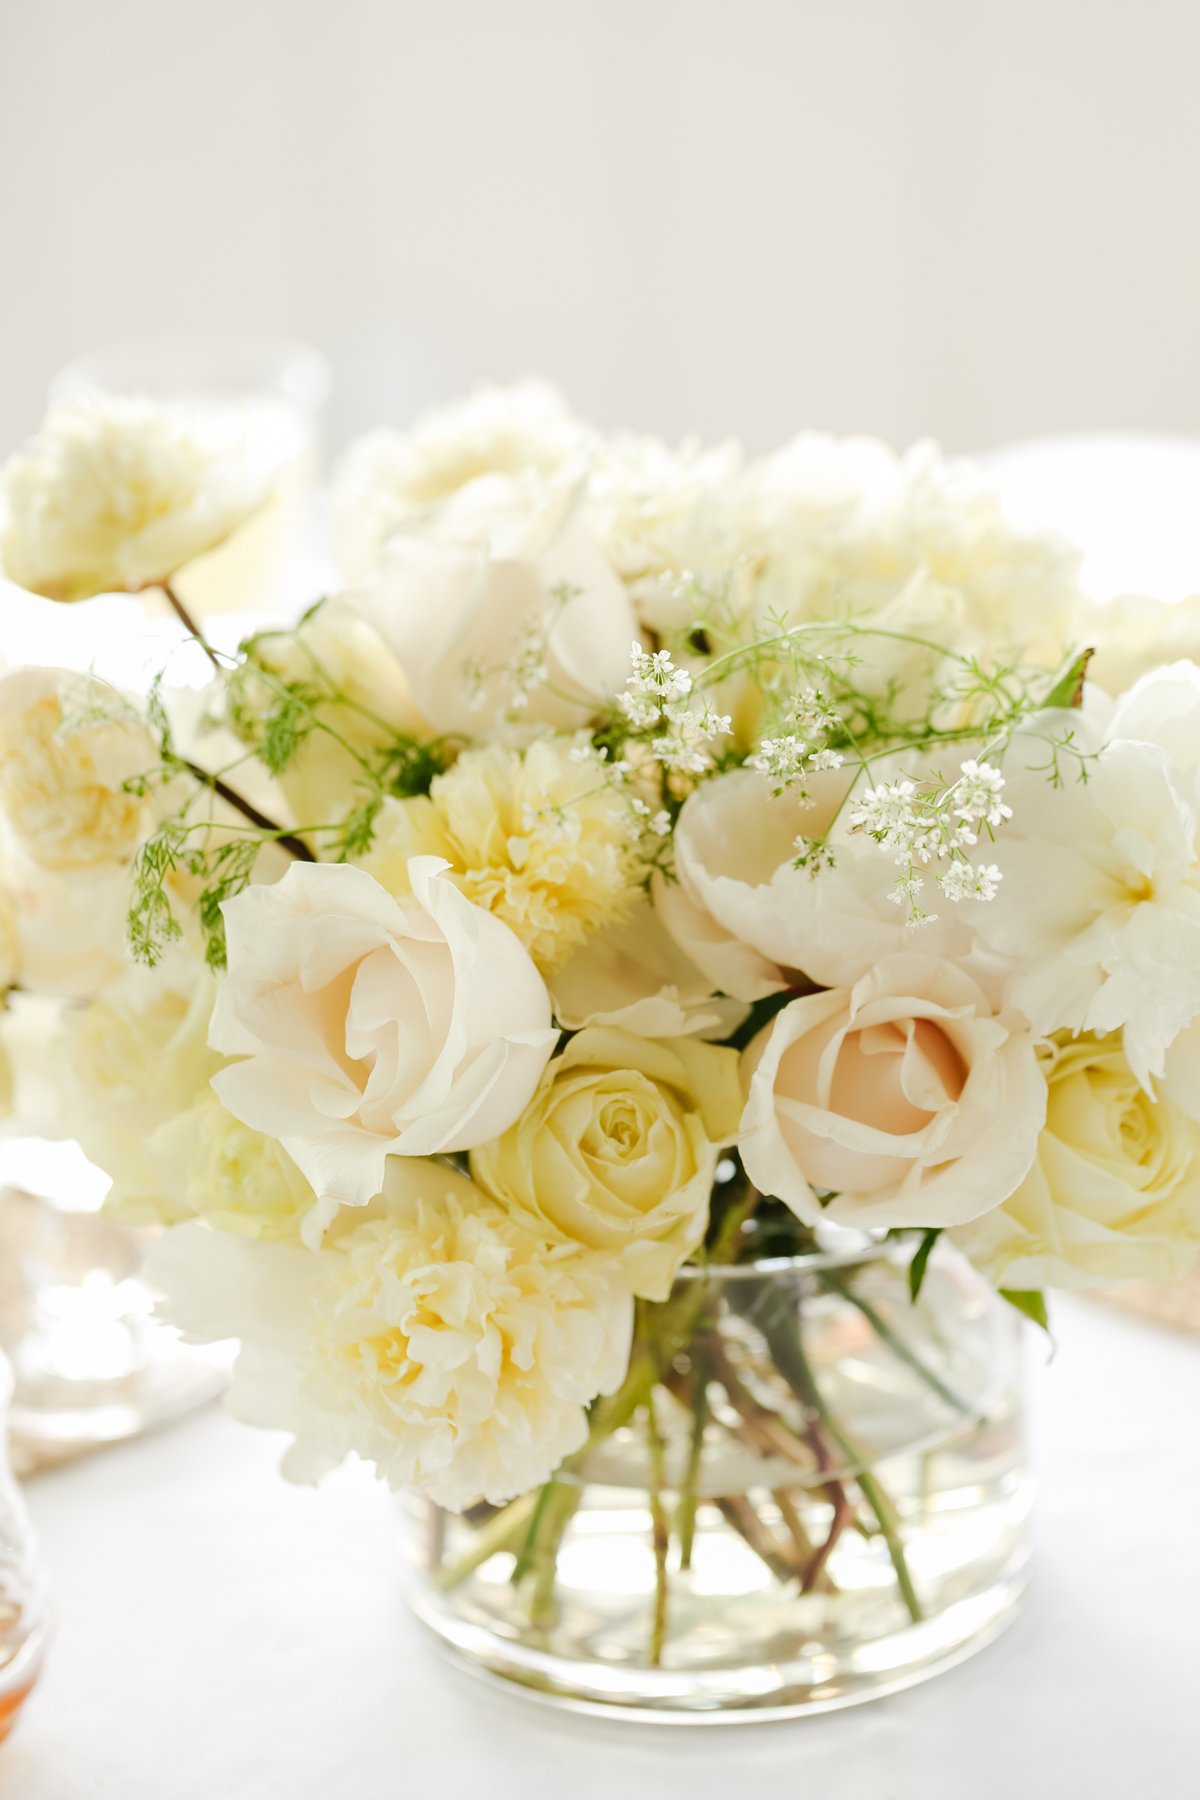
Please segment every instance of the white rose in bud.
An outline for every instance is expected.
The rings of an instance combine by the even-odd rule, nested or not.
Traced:
[[[807,1224],[825,1217],[859,1227],[948,1226],[978,1217],[1010,1196],[1031,1167],[1046,1109],[1046,1087],[1032,1040],[1020,1022],[995,1015],[978,985],[965,972],[937,958],[910,951],[885,958],[855,985],[806,995],[788,1004],[745,1051],[747,1101],[738,1142],[745,1166],[756,1186],[783,1201]]]
[[[380,1192],[388,1155],[426,1155],[473,1147],[504,1130],[525,1108],[557,1040],[545,985],[510,928],[466,899],[443,874],[442,859],[416,856],[408,868],[411,897],[396,901],[365,871],[343,865],[293,864],[277,884],[249,888],[224,905],[229,963],[212,1021],[210,1044],[237,1061],[214,1076],[213,1087],[235,1118],[281,1141],[320,1198],[304,1227],[314,1237],[342,1205],[362,1206]]]
[[[75,601],[100,593],[139,589],[160,582],[227,539],[263,501],[262,489],[252,481],[243,457],[229,443],[205,441],[183,414],[144,398],[107,397],[55,407],[29,451],[11,458],[0,473],[0,566],[11,581],[53,600]]]
[[[519,1120],[499,1138],[472,1151],[471,1172],[486,1189],[551,1239],[619,1257],[632,1292],[657,1301],[666,1298],[678,1267],[704,1238],[718,1147],[736,1133],[741,1100],[736,1051],[681,1038],[661,1043],[607,1027],[580,1031],[546,1069],[537,1093]]]
[[[625,685],[636,624],[624,585],[582,521],[576,492],[490,475],[473,482],[447,502],[426,531],[411,529],[393,535],[381,552],[370,580],[351,600],[397,654],[425,716],[437,730],[477,737],[493,727],[517,704],[522,721],[568,729],[579,727]]]
[[[408,431],[376,430],[351,445],[336,472],[331,495],[334,532],[339,564],[348,581],[360,582],[368,576],[382,545],[392,533],[424,519],[462,488],[486,474],[518,476],[529,470],[548,478],[589,457],[594,435],[571,416],[561,396],[544,381],[524,380],[507,387],[486,387],[454,404],[424,413]]]
[[[0,806],[22,851],[37,865],[55,871],[92,871],[107,865],[128,863],[138,846],[147,816],[147,802],[126,785],[157,766],[157,750],[140,720],[116,690],[94,677],[51,668],[20,668],[0,677]]]
[[[172,1232],[151,1252],[147,1278],[166,1295],[166,1314],[192,1342],[242,1341],[227,1405],[238,1418],[293,1435],[282,1470],[293,1481],[315,1481],[350,1454],[364,1457],[394,1489],[413,1487],[453,1510],[483,1499],[496,1506],[543,1483],[588,1437],[587,1404],[620,1384],[628,1364],[632,1318],[629,1290],[605,1259],[546,1243],[459,1174],[421,1158],[389,1161],[383,1192],[366,1210],[341,1216],[319,1249],[251,1241],[188,1225]]]

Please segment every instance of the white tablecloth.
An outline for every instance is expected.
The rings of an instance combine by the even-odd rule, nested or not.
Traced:
[[[925,1686],[862,1709],[792,1723],[723,1730],[679,1730],[582,1720],[489,1688],[446,1666],[404,1611],[397,1575],[391,1501],[361,1468],[342,1472],[316,1491],[288,1487],[275,1472],[280,1439],[238,1426],[215,1408],[155,1436],[37,1479],[29,1497],[57,1586],[58,1628],[42,1681],[0,1758],[0,1800],[541,1800],[641,1800],[665,1795],[776,1800],[1102,1800],[1200,1791],[1197,1679],[1200,1675],[1200,1345],[1076,1299],[1056,1307],[1059,1348],[1052,1365],[1031,1370],[1040,1489],[1038,1575],[1024,1614],[1003,1638],[972,1661]]]

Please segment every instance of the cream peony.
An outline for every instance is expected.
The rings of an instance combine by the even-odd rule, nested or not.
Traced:
[[[613,1025],[642,1036],[663,1038],[690,1035],[721,1040],[736,1030],[746,1016],[746,1006],[715,993],[714,985],[671,937],[654,907],[640,894],[628,916],[587,939],[549,978],[555,1018],[571,1031],[587,1025]]]
[[[561,396],[545,382],[529,380],[504,388],[484,388],[456,404],[427,412],[406,432],[378,429],[351,445],[335,474],[331,495],[335,542],[339,564],[348,581],[361,582],[369,575],[383,544],[392,533],[422,520],[475,479],[488,474],[519,476],[528,471],[551,478],[572,464],[577,468],[590,449],[593,434],[571,417]]]
[[[225,904],[229,970],[221,986],[210,1034],[212,1047],[239,1060],[216,1075],[212,1085],[230,1112],[244,1123],[280,1140],[320,1198],[306,1222],[306,1235],[315,1239],[341,1204],[362,1206],[380,1192],[388,1155],[422,1155],[469,1148],[503,1130],[524,1110],[557,1039],[546,989],[527,955],[508,928],[459,894],[437,858],[414,858],[408,869],[411,898],[397,902],[364,870],[338,865],[294,864],[276,885],[251,887]]]
[[[933,956],[912,951],[885,957],[854,986],[815,993],[788,1003],[745,1052],[747,1099],[738,1142],[747,1172],[759,1189],[784,1201],[806,1224],[826,1217],[860,1227],[945,1226],[969,1220],[1004,1202],[1030,1169],[1046,1110],[1046,1089],[1032,1040],[1017,1022],[994,1015],[978,985],[965,972]]]
[[[406,893],[408,859],[422,853],[446,858],[448,877],[471,901],[507,923],[543,971],[554,969],[592,934],[628,910],[637,891],[636,842],[631,842],[631,813],[620,795],[603,785],[594,760],[572,760],[573,739],[537,738],[521,752],[494,744],[464,753],[448,771],[434,779],[428,797],[386,801],[377,819],[373,845],[360,861],[392,894]]]
[[[464,1178],[433,1162],[390,1161],[384,1193],[365,1212],[342,1218],[320,1250],[250,1243],[189,1227],[170,1233],[151,1255],[148,1278],[166,1293],[168,1315],[191,1341],[243,1340],[227,1404],[243,1420],[293,1434],[283,1472],[296,1481],[314,1481],[352,1453],[371,1461],[393,1488],[414,1486],[448,1508],[460,1509],[481,1499],[497,1505],[540,1484],[587,1439],[586,1403],[620,1385],[628,1363],[632,1312],[628,1292],[599,1259],[544,1244]]]
[[[1200,668],[1181,662],[1140,680],[1104,718],[1105,707],[1038,716],[1005,756],[1006,796],[1015,814],[990,851],[1005,877],[995,900],[977,909],[974,920],[981,945],[1007,962],[1010,996],[1040,1034],[1066,1029],[1106,1034],[1120,1030],[1131,1067],[1144,1083],[1164,1073],[1166,1054],[1178,1035],[1200,1016],[1200,792]],[[1066,734],[1088,761],[1082,773],[1071,753],[1061,754],[1062,784],[1054,786],[1048,776],[1049,742]]]
[[[0,807],[22,849],[32,861],[49,870],[75,872],[128,862],[139,844],[147,812],[146,802],[125,785],[157,765],[157,752],[143,726],[116,691],[96,678],[50,668],[23,668],[0,677]]]
[[[428,528],[394,534],[381,552],[372,575],[352,601],[398,655],[426,718],[437,731],[473,737],[486,733],[515,709],[523,721],[568,729],[580,726],[625,685],[636,624],[625,588],[581,518],[578,493],[496,475],[475,480],[448,501]]]
[[[1160,1281],[1188,1272],[1200,1256],[1200,1126],[1164,1096],[1149,1095],[1132,1072],[1117,1038],[1087,1035],[1073,1040],[1062,1036],[1046,1050],[1047,1118],[1032,1169],[1003,1205],[954,1233],[958,1245],[999,1286],[1015,1289],[1089,1286],[1132,1279]]]
[[[617,1029],[595,1027],[579,1032],[546,1069],[538,1091],[521,1118],[499,1138],[472,1151],[471,1166],[475,1179],[515,1213],[555,1239],[620,1257],[633,1293],[652,1299],[665,1299],[677,1268],[703,1239],[718,1148],[736,1133],[740,1102],[736,1052],[683,1038],[668,1043],[638,1038]]]
[[[398,735],[415,733],[422,723],[402,669],[378,633],[343,600],[325,600],[293,630],[260,632],[254,641],[254,663],[283,682],[303,687],[313,700],[316,725],[307,731],[278,775],[279,783],[295,823],[302,828],[340,820],[362,799],[362,757],[376,764]],[[238,701],[235,724],[252,743],[261,741],[265,721],[281,706],[280,690],[251,671]]]
[[[11,581],[51,599],[73,601],[101,593],[137,589],[156,584],[221,543],[256,510],[264,498],[233,445],[206,441],[183,415],[146,398],[109,397],[56,407],[28,452],[11,458],[0,473],[0,566]]]
[[[750,1002],[792,984],[799,975],[822,985],[851,986],[883,956],[901,953],[913,943],[904,912],[888,899],[896,871],[874,843],[847,833],[843,804],[853,771],[848,768],[813,776],[809,804],[787,789],[777,796],[770,778],[744,767],[699,785],[683,806],[674,836],[676,882],[655,881],[655,904],[667,929],[682,949],[724,992]],[[968,924],[947,904],[937,922],[922,929],[922,948],[951,959],[967,955],[971,939]],[[836,865],[814,873],[794,868],[797,836],[818,837],[839,819],[832,836]]]

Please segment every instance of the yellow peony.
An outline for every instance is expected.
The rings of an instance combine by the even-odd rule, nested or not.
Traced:
[[[156,765],[156,751],[137,719],[125,713],[119,694],[98,679],[47,668],[16,669],[0,681],[0,805],[19,844],[33,862],[52,871],[94,871],[104,865],[128,862],[139,844],[146,813],[145,800],[127,790],[126,783]]]
[[[1016,1192],[1000,1207],[954,1232],[956,1242],[997,1285],[1013,1289],[1089,1286],[1134,1279],[1161,1280],[1189,1271],[1200,1253],[1200,1126],[1169,1100],[1148,1095],[1129,1068],[1118,1036],[1062,1036],[1047,1052],[1048,1112],[1033,1168]]]
[[[496,915],[512,929],[543,973],[555,969],[591,935],[619,917],[635,901],[638,867],[629,810],[619,795],[602,785],[595,761],[572,761],[571,751],[580,740],[551,737],[535,739],[522,751],[491,745],[464,753],[451,768],[434,780],[429,796],[386,802],[379,816],[374,844],[361,862],[394,895],[407,892],[407,861],[415,854],[437,854],[450,864],[449,878],[475,904]]]
[[[471,1152],[474,1179],[512,1210],[556,1240],[619,1256],[633,1292],[650,1299],[665,1299],[678,1267],[703,1239],[719,1145],[735,1137],[742,1103],[736,1051],[681,1038],[669,1042],[639,1038],[618,1029],[595,1027],[580,1031],[545,1071],[538,1092],[520,1120],[498,1139]]]

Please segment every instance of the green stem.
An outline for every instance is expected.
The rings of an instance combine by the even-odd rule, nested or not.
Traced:
[[[682,1571],[690,1570],[695,1534],[698,1483],[709,1411],[708,1393],[709,1365],[707,1352],[699,1343],[693,1351],[692,1413],[688,1452],[676,1513],[676,1528],[680,1549],[680,1567]]]
[[[777,1368],[805,1406],[816,1412],[830,1438],[854,1466],[859,1489],[876,1518],[894,1567],[902,1599],[915,1623],[924,1617],[909,1571],[894,1507],[877,1477],[865,1466],[866,1459],[861,1447],[853,1442],[829,1409],[804,1351],[799,1328],[793,1329],[783,1313],[768,1313],[757,1320],[771,1348]]]
[[[652,1392],[646,1406],[647,1438],[650,1477],[649,1500],[655,1568],[655,1597],[648,1660],[650,1667],[660,1667],[667,1633],[669,1590],[667,1559],[669,1548],[669,1525],[663,1498],[664,1474],[664,1450],[655,1412],[654,1397]]]
[[[966,1415],[973,1415],[978,1410],[934,1371],[930,1369],[890,1325],[874,1305],[856,1292],[849,1279],[835,1271],[826,1271],[823,1278],[826,1286],[853,1305],[896,1357],[908,1367],[934,1392],[955,1410]]]
[[[535,1494],[526,1493],[513,1500],[476,1531],[471,1548],[453,1562],[439,1568],[432,1579],[441,1591],[452,1591],[494,1555],[510,1548],[518,1535],[524,1529],[535,1506]]]

